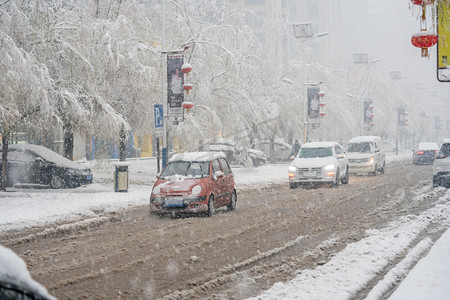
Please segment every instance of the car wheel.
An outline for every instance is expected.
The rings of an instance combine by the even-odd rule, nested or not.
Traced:
[[[340,175],[339,169],[337,169],[336,172],[335,179],[333,184],[334,185],[332,186],[337,188],[339,185],[340,177],[339,179]]]
[[[439,185],[439,180],[435,178],[433,178],[433,187],[438,187]]]
[[[297,188],[297,184],[295,183],[291,183],[293,182],[289,183],[290,189],[296,189]]]
[[[372,172],[373,177],[374,176],[377,176],[377,171],[378,171],[376,166],[375,165],[374,172]]]
[[[348,166],[347,169],[346,174],[344,178],[342,178],[341,183],[344,184],[348,184],[349,182],[349,177]]]
[[[382,168],[380,170],[380,174],[384,174],[385,172],[385,163],[384,161]]]
[[[59,189],[63,187],[64,185],[64,181],[61,177],[57,175],[53,175],[53,176],[50,183],[51,188],[55,189]]]
[[[210,217],[214,215],[215,213],[215,207],[214,196],[212,195],[210,195],[208,203],[208,207],[207,216]]]
[[[228,206],[227,207],[228,210],[231,211],[235,210],[236,206],[237,199],[236,192],[237,191],[233,191],[232,194],[230,202]]]

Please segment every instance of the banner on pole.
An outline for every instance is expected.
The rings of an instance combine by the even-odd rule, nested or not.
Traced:
[[[398,125],[399,127],[404,126],[405,126],[406,122],[405,119],[406,119],[405,114],[405,109],[403,108],[398,108]]]
[[[371,108],[371,106],[373,103],[374,102],[370,99],[364,99],[364,124],[366,124],[368,125],[373,122],[373,112]]]
[[[168,116],[176,118],[183,118],[183,112],[182,104],[184,100],[184,92],[183,87],[184,81],[183,74],[181,70],[183,64],[184,58],[184,53],[171,53],[167,55],[167,98]]]
[[[317,125],[320,123],[319,114],[319,102],[320,102],[318,94],[319,94],[319,87],[317,86],[308,86],[307,94],[308,104],[308,123],[315,125]]]

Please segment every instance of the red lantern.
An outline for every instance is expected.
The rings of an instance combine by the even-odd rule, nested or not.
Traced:
[[[319,101],[319,106],[323,108],[324,107],[326,106],[326,103],[322,101],[320,103]]]
[[[322,98],[323,97],[325,96],[325,92],[323,91],[319,91],[318,93],[318,97]]]
[[[192,68],[191,64],[187,63],[186,63],[182,65],[181,70],[184,74],[189,74],[187,73],[191,72]]]
[[[437,34],[433,33],[429,33],[426,31],[420,31],[422,32],[413,35],[411,39],[411,42],[414,46],[422,49],[421,56],[424,57],[428,57],[428,48],[434,46],[437,42],[438,39]]]
[[[372,110],[374,110],[375,107],[372,103],[370,106],[369,104],[369,109]]]
[[[182,107],[183,105],[183,108],[188,110],[192,108],[193,108],[194,104],[191,102],[183,102]]]
[[[369,114],[370,119],[371,118],[374,118],[375,114],[374,116],[374,113],[373,113]]]
[[[319,113],[320,117],[324,117],[325,116],[325,112],[321,112]]]
[[[372,127],[374,127],[375,123],[373,122],[372,122],[368,124]]]
[[[435,0],[411,0],[412,3],[416,5],[427,5],[431,4],[435,2]]]
[[[188,84],[183,84],[183,88],[188,94],[189,92],[193,87],[193,86],[194,85],[190,84],[186,83]]]

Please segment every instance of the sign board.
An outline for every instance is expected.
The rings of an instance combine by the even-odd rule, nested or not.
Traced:
[[[303,38],[312,37],[313,35],[312,23],[311,22],[308,22],[304,23],[300,23],[294,24],[292,25],[294,32],[294,36],[297,38]]]
[[[167,54],[167,98],[168,116],[178,118],[178,117],[182,118],[184,113],[182,106],[184,99],[184,92],[183,88],[184,80],[183,74],[181,70],[183,63],[184,59],[184,55],[181,51]]]
[[[438,33],[437,52],[437,76],[439,81],[444,82],[450,82],[450,17],[450,0],[439,0],[437,6],[437,29]]]
[[[154,107],[154,115],[155,125],[155,129],[162,129],[164,125],[163,123],[164,119],[163,112],[163,105],[161,104],[155,104]]]
[[[367,64],[368,62],[368,53],[362,52],[364,53],[353,53],[353,55],[354,63],[359,64]]]
[[[439,116],[435,117],[435,129],[439,130],[440,128],[441,130],[441,120]]]
[[[158,104],[154,105],[154,122],[155,134],[157,135],[161,135],[164,126],[164,122],[163,105],[161,104]]]

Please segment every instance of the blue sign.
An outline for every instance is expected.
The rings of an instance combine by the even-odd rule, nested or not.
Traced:
[[[163,128],[163,122],[164,118],[163,113],[163,105],[161,104],[155,104],[154,107],[154,113],[155,127],[156,129],[161,128]]]

